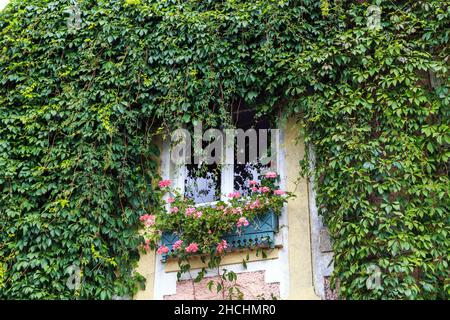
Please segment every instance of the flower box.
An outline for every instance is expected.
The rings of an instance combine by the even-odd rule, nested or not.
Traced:
[[[278,217],[271,209],[267,213],[257,216],[251,221],[249,225],[233,231],[224,235],[223,238],[228,244],[228,248],[247,248],[259,246],[268,246],[272,248],[275,246],[275,234],[278,230],[279,224]],[[170,251],[166,254],[162,254],[162,261],[165,262],[172,252],[173,254],[172,246],[179,238],[177,234],[167,232],[163,232],[161,240],[161,245],[164,245],[168,247]]]

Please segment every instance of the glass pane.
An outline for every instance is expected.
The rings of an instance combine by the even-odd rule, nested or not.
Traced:
[[[259,182],[259,177],[261,173],[269,170],[269,164],[265,165],[262,164],[259,157],[261,155],[260,144],[260,139],[263,138],[258,131],[260,129],[268,129],[267,140],[267,148],[270,153],[271,141],[270,122],[268,117],[264,117],[256,118],[255,112],[252,110],[244,110],[235,114],[234,122],[237,129],[241,129],[245,131],[249,129],[256,129],[256,140],[252,141],[249,138],[245,139],[245,159],[246,163],[239,164],[237,153],[239,152],[237,144],[235,145],[234,164],[234,190],[238,191],[244,196],[248,194],[250,190],[249,181],[252,180]],[[250,143],[257,144],[253,146],[257,152],[257,160],[250,162]]]
[[[185,198],[193,199],[196,204],[211,202],[220,200],[221,173],[216,164],[208,165],[202,164],[204,165],[187,165],[187,173],[185,183]]]
[[[257,181],[259,183],[260,181],[259,176],[266,166],[264,166],[259,163],[255,164],[248,163],[244,164],[235,164],[234,169],[234,190],[238,191],[244,196],[249,194],[250,188],[248,182],[251,180]]]

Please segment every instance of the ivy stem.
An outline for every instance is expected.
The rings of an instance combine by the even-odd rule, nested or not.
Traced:
[[[191,278],[193,293],[193,300],[197,300],[196,293],[195,282],[189,269],[188,273],[189,273],[190,280]]]
[[[217,268],[217,273],[220,279],[221,284],[222,298],[224,301],[225,299],[225,290],[223,278],[220,273],[220,263]]]

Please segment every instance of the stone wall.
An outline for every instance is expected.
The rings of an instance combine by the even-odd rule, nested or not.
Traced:
[[[322,300],[333,300],[337,298],[334,291],[330,289],[329,282],[329,278],[333,271],[333,267],[332,260],[333,256],[331,240],[327,229],[323,222],[322,217],[318,215],[315,198],[316,196],[312,179],[309,180],[309,208],[311,224],[311,247],[312,253],[313,275],[315,292]],[[314,149],[310,147],[309,152],[311,169],[314,170],[315,158]]]

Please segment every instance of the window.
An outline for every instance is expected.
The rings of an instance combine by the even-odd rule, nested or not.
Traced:
[[[195,154],[193,146],[189,145],[190,152],[186,157],[188,164],[172,167],[172,178],[176,187],[188,198],[193,199],[197,205],[212,205],[219,200],[227,201],[227,195],[234,191],[239,191],[244,197],[249,191],[248,181],[253,180],[258,181],[260,175],[268,171],[278,171],[279,130],[273,130],[268,117],[256,117],[255,110],[247,109],[233,114],[233,124],[237,131],[233,130],[235,134],[231,136],[234,143],[229,143],[229,135],[224,134],[223,153],[225,159],[224,163],[217,163],[209,164],[204,162],[195,164]],[[264,243],[269,243],[273,248],[275,241],[275,234],[278,228],[278,217],[270,211],[255,220],[239,234],[235,232],[223,236],[231,247],[246,247]],[[169,249],[178,238],[174,235],[165,233],[162,241]],[[209,141],[203,141],[202,147],[205,148]]]
[[[271,155],[272,145],[275,152],[278,147],[278,130],[270,130],[270,120],[266,117],[256,118],[255,110],[247,109],[234,114],[233,123],[238,131],[234,136],[231,144],[227,140],[228,136],[224,133],[223,154],[226,163],[213,164],[201,163],[195,163],[195,152],[191,144],[188,165],[174,167],[171,171],[176,173],[172,178],[176,181],[176,185],[187,198],[193,199],[196,204],[206,204],[221,200],[226,200],[226,195],[234,191],[239,191],[243,196],[249,192],[248,180],[258,181],[260,174],[270,170],[278,171],[276,153]],[[204,149],[209,142],[203,141]],[[268,150],[267,155],[263,150]],[[254,132],[248,132],[251,128]]]

